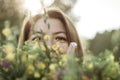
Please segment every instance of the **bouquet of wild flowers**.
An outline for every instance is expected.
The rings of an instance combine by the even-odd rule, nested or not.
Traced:
[[[119,62],[114,61],[114,57],[112,52],[108,51],[104,51],[106,52],[100,54],[98,57],[92,56],[92,58],[88,60],[87,60],[81,64],[78,64],[78,60],[73,53],[74,52],[71,52],[68,54],[63,53],[58,44],[56,44],[51,47],[47,46],[46,43],[46,41],[50,38],[46,35],[44,35],[44,40],[43,45],[39,45],[37,39],[31,42],[27,41],[24,46],[20,49],[16,49],[10,44],[5,45],[1,48],[0,49],[0,74],[3,79],[4,80],[119,80],[120,78],[120,67]]]
[[[64,69],[64,63],[66,59],[65,56],[66,56],[59,47],[59,45],[55,44],[51,47],[47,46],[45,42],[46,41],[50,38],[46,35],[44,35],[44,40],[43,45],[39,45],[39,43],[37,39],[31,42],[27,41],[24,46],[20,49],[12,49],[11,51],[11,47],[6,46],[8,45],[2,47],[0,53],[0,75],[1,75],[3,79],[8,80],[36,80],[40,79],[51,80],[55,80],[57,79],[56,74],[60,73],[61,70]]]
[[[2,32],[3,34],[6,38],[6,44],[1,46],[0,51],[0,76],[5,80],[50,80],[67,79],[71,77],[67,76],[69,77],[64,77],[65,71],[66,71],[65,69],[67,65],[67,58],[69,58],[68,54],[63,53],[62,49],[60,48],[59,47],[58,43],[55,44],[50,47],[45,43],[49,40],[49,36],[45,34],[42,32],[44,37],[43,38],[43,45],[40,45],[39,43],[39,39],[37,39],[33,41],[27,41],[24,43],[26,44],[21,47],[23,48],[15,48],[14,43],[11,43],[11,41],[14,42],[15,40],[8,36],[15,36],[11,34],[13,33],[12,32],[8,24],[7,27],[4,28]],[[73,54],[70,59],[74,60],[73,61],[73,62],[77,62],[78,61]],[[45,14],[45,22],[47,25],[47,17]],[[76,70],[73,74],[77,73]],[[48,23],[48,28],[50,27]]]

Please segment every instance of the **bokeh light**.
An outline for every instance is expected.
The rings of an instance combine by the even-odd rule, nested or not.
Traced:
[[[25,9],[26,9],[31,12],[31,15],[35,15],[41,8],[41,5],[40,0],[25,0],[24,3],[24,5]]]
[[[34,15],[38,13],[39,11],[40,13],[40,9],[41,10],[45,7],[49,7],[52,3],[53,5],[54,0],[25,0],[24,3],[25,10],[26,9],[32,14],[30,15]]]

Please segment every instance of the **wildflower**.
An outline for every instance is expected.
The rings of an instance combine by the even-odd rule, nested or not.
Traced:
[[[114,55],[112,54],[111,53],[108,57],[109,60],[114,60]]]
[[[3,68],[4,71],[7,72],[9,71],[9,68]]]
[[[11,31],[9,27],[6,27],[2,30],[2,34],[6,37],[8,37],[11,33]]]
[[[10,53],[6,55],[6,60],[10,61],[14,61],[15,55],[16,54]]]
[[[53,58],[55,58],[59,56],[54,53],[55,52],[50,52],[50,56]]]
[[[1,66],[5,68],[8,68],[10,64],[8,61],[2,61]]]
[[[37,62],[36,65],[37,68],[41,69],[45,69],[46,66],[45,63],[41,62]]]
[[[55,71],[55,70],[57,66],[57,64],[50,64],[49,69],[53,71]]]
[[[39,72],[35,72],[34,75],[35,78],[40,78],[40,76],[41,76]]]
[[[40,80],[49,80],[45,77],[44,77]]]
[[[62,65],[62,62],[60,60],[59,65]]]
[[[40,45],[40,47],[42,51],[46,51],[46,49],[44,45]]]
[[[64,53],[62,48],[59,48],[59,53],[63,54]]]
[[[54,44],[52,47],[53,50],[56,51],[58,50],[59,46],[60,45]]]
[[[93,64],[92,63],[88,65],[88,69],[93,69]]]
[[[37,58],[37,55],[33,54],[29,54],[28,56],[28,60],[33,60]]]
[[[65,67],[65,63],[61,61],[60,60],[59,65],[64,68]]]
[[[34,71],[34,66],[31,64],[29,64],[26,69],[27,74],[32,74]]]
[[[33,49],[35,49],[39,48],[39,44],[38,41],[33,41]]]
[[[46,35],[44,35],[43,39],[44,41],[48,41],[50,38],[50,36]]]
[[[88,62],[90,63],[86,63],[86,68],[89,70],[93,70],[93,66],[94,67],[92,62]]]
[[[62,56],[61,54],[62,60],[63,61],[67,61],[67,56],[68,55],[64,54]]]
[[[15,49],[13,45],[9,43],[3,46],[3,51],[7,54],[12,53],[14,50]]]
[[[27,55],[26,54],[22,54],[21,59],[22,62],[25,62],[27,59]]]

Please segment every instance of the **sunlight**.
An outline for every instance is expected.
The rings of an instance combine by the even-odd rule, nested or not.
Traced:
[[[30,10],[31,15],[33,16],[39,12],[43,7],[49,7],[52,3],[53,5],[54,0],[25,0],[24,2],[24,6],[29,12]]]
[[[24,6],[27,10],[31,12],[31,15],[35,15],[41,8],[40,0],[25,0],[24,5]]]
[[[43,0],[44,7],[47,7],[53,4],[54,2],[54,0]]]

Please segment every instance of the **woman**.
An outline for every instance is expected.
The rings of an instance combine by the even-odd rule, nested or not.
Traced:
[[[46,11],[48,18],[47,20],[50,25],[50,29],[48,29],[47,25],[45,23],[44,18],[44,14],[39,14],[33,17],[34,26],[31,28],[32,25],[30,23],[30,19],[25,20],[24,24],[23,25],[22,30],[19,41],[19,46],[18,44],[19,48],[25,41],[30,40],[34,40],[35,38],[39,38],[40,42],[42,39],[42,33],[41,35],[40,30],[41,30],[46,34],[50,36],[50,40],[46,44],[50,46],[56,43],[57,42],[61,43],[59,44],[61,48],[62,48],[64,52],[67,52],[70,45],[71,42],[75,42],[77,43],[77,47],[75,51],[77,57],[79,57],[82,61],[83,56],[83,52],[81,44],[76,30],[73,24],[70,20],[60,9],[53,8],[49,8],[47,9],[46,10]],[[34,35],[33,33],[34,30]]]

